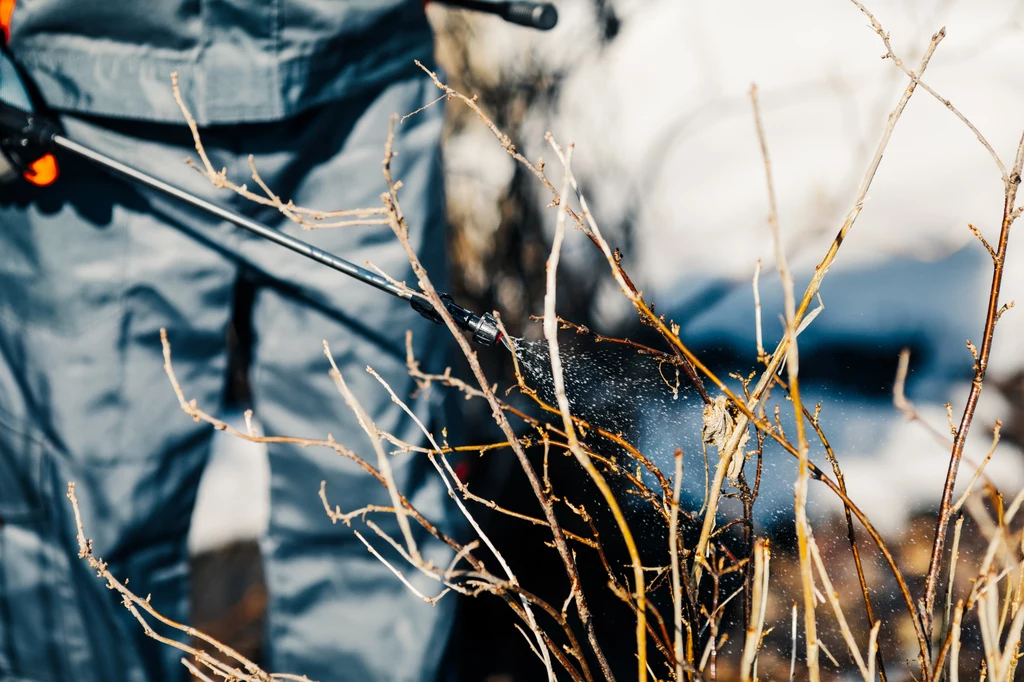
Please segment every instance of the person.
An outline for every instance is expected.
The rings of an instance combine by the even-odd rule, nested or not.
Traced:
[[[370,363],[401,396],[415,388],[405,369],[405,332],[411,328],[418,358],[429,372],[446,366],[445,329],[424,319],[404,303],[144,188],[58,153],[60,177],[46,188],[22,182],[0,189],[0,679],[22,682],[155,682],[184,679],[181,652],[153,641],[77,554],[74,521],[64,491],[75,480],[87,534],[114,574],[175,622],[189,622],[186,535],[214,429],[183,414],[162,367],[160,328],[167,328],[176,373],[187,395],[216,414],[225,394],[226,339],[239,283],[252,282],[251,385],[255,412],[267,434],[336,439],[358,451],[370,452],[366,438],[329,377],[321,340],[328,340],[346,380],[381,429],[414,443],[420,434],[363,367]],[[241,183],[248,178],[250,155],[270,188],[299,205],[330,209],[378,206],[384,186],[380,168],[390,115],[419,109],[437,97],[434,86],[412,62],[432,63],[432,36],[419,0],[343,3],[315,0],[260,2],[157,0],[0,3],[8,50],[72,139],[211,201],[300,237],[356,263],[371,262],[399,280],[415,281],[403,250],[386,225],[306,232],[276,211],[217,188],[181,161],[195,150],[173,95],[169,75],[176,71],[213,165]],[[411,593],[344,527],[331,524],[316,493],[325,479],[330,500],[345,509],[389,503],[386,491],[336,452],[276,443],[268,447],[271,470],[271,521],[260,546],[268,594],[265,668],[320,680],[433,680],[449,637],[455,601],[426,604]],[[413,246],[438,285],[444,285],[442,109],[435,105],[397,126],[394,168]],[[399,489],[444,531],[457,532],[457,516],[425,457],[404,453],[392,461]],[[436,393],[412,396],[408,404],[424,422],[440,429],[444,400]],[[451,550],[418,532],[424,558],[447,566]],[[408,577],[426,594],[437,588],[409,570]]]

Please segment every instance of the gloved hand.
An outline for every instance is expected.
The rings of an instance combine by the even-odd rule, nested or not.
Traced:
[[[22,132],[26,123],[26,114],[32,114],[36,110],[26,86],[17,67],[4,45],[0,45],[0,184],[15,182],[20,176],[33,184],[40,186],[49,185],[58,178],[58,168],[54,156],[34,147]]]

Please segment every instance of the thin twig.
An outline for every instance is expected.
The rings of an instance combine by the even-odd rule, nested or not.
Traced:
[[[999,299],[1010,227],[1015,219],[1015,204],[1024,156],[1024,135],[1018,147],[1013,168],[1008,174],[1005,166],[991,145],[974,125],[947,100],[921,81],[923,67],[914,72],[910,71],[892,49],[889,37],[872,13],[856,0],[851,0],[870,20],[873,28],[885,45],[888,57],[911,79],[912,85],[918,85],[938,100],[959,118],[974,134],[998,166],[1004,187],[1003,215],[998,245],[994,253],[990,244],[983,242],[993,261],[993,273],[981,348],[976,357],[974,380],[958,427],[955,431],[953,448],[940,502],[938,519],[926,579],[922,618],[925,631],[930,637],[939,567],[942,556],[947,526],[951,515],[951,502],[958,468],[985,377],[996,323],[1000,315]],[[943,28],[935,36],[945,35]]]
[[[638,682],[644,682],[647,678],[646,631],[646,603],[643,572],[638,550],[627,522],[613,493],[603,476],[594,465],[588,453],[579,445],[566,394],[558,344],[555,305],[557,269],[561,246],[564,237],[566,210],[559,210],[551,253],[547,263],[547,283],[544,304],[545,317],[544,332],[549,347],[555,394],[563,421],[563,428],[567,436],[570,450],[598,488],[615,519],[627,548],[633,566],[637,622],[636,627]],[[573,148],[571,144],[564,154],[564,165],[563,196],[568,194],[571,176],[571,158]],[[552,146],[557,147],[549,132],[547,139]]]
[[[260,205],[276,208],[285,217],[307,229],[364,225],[388,225],[387,218],[373,218],[369,216],[383,216],[387,213],[384,207],[350,209],[335,211],[324,211],[296,206],[292,201],[285,202],[273,192],[257,171],[253,157],[250,155],[248,160],[253,181],[263,190],[265,197],[250,191],[245,185],[238,185],[228,179],[226,167],[216,172],[206,152],[195,120],[183,99],[178,82],[178,76],[175,71],[171,76],[172,91],[175,100],[192,134],[195,148],[200,157],[201,167],[195,164],[191,157],[185,162],[207,178],[215,187],[232,191],[248,200]],[[356,219],[327,223],[322,223],[326,218],[352,217]]]
[[[683,682],[683,672],[682,614],[683,608],[680,576],[679,539],[678,519],[680,502],[680,491],[683,472],[683,452],[677,448],[674,454],[675,464],[669,530],[669,543],[672,578],[672,592],[674,619],[673,651],[676,660],[675,677],[676,682]]]
[[[92,541],[86,538],[81,517],[81,513],[75,491],[75,483],[71,481],[68,485],[67,496],[71,503],[75,520],[77,541],[79,548],[79,558],[83,559],[96,571],[97,576],[105,580],[108,587],[118,593],[123,604],[140,624],[147,636],[163,644],[177,649],[188,654],[198,661],[227,678],[232,678],[243,681],[271,682],[272,678],[256,664],[229,646],[192,627],[181,624],[163,615],[151,605],[149,597],[144,599],[136,595],[110,572],[106,563],[94,554]],[[156,632],[142,613],[171,628],[213,646],[216,650],[244,668],[245,671],[217,660],[208,653],[171,638],[163,636]],[[294,677],[309,682],[305,677]]]
[[[830,580],[816,544],[813,539],[809,537],[809,544],[810,552],[822,583],[825,595],[832,609],[840,628],[841,633],[846,644],[858,667],[865,682],[873,682],[873,674],[869,672],[844,615],[837,593]]]
[[[797,616],[798,606],[795,601],[792,606],[791,617],[791,656],[790,663],[789,682],[793,682],[795,677],[796,660],[797,652]]]
[[[395,481],[388,456],[381,445],[381,433],[349,388],[332,355],[328,343],[324,339],[323,350],[332,367],[331,377],[349,407],[355,415],[360,426],[366,434],[377,456],[377,467],[385,480],[387,489],[395,511],[395,518],[403,535],[408,552],[415,561],[423,561],[412,533],[407,512],[401,503],[400,494]]]
[[[757,259],[752,282],[753,293],[755,306],[755,320],[756,342],[757,357],[758,361],[766,361],[767,357],[763,344],[761,306],[759,287],[759,279],[761,271],[761,258]]]
[[[756,84],[750,87],[750,97],[753,109],[756,129],[764,164],[769,202],[768,224],[772,235],[777,268],[783,288],[784,295],[786,334],[789,338],[786,357],[790,395],[793,405],[797,436],[798,454],[798,473],[794,495],[795,520],[804,597],[804,610],[807,663],[811,682],[816,682],[819,678],[815,616],[815,605],[810,551],[815,548],[806,511],[808,482],[810,473],[808,463],[808,445],[799,387],[799,362],[795,297],[793,280],[782,248],[776,199],[769,152],[759,106]],[[864,675],[866,670],[858,655],[858,661]]]
[[[354,531],[354,535],[362,542],[369,552],[385,566],[412,592],[422,600],[433,605],[449,592],[447,587],[435,597],[427,597],[413,585],[411,584],[401,571],[400,571],[389,562],[367,541],[359,531]]]
[[[958,110],[953,106],[949,100],[944,98],[920,79],[920,70],[916,73],[909,70],[903,61],[893,51],[888,34],[870,11],[865,8],[858,0],[851,0],[869,19],[875,32],[879,35],[885,45],[887,52],[885,56],[890,59],[917,85],[930,94],[947,108],[970,129],[992,157],[998,168],[1004,182],[1008,182],[1005,166],[990,144],[976,127]],[[944,35],[945,31],[944,27],[938,32]]]
[[[951,504],[959,466],[980,396],[988,366],[996,324],[1000,314],[999,303],[1010,229],[1015,219],[1013,211],[1020,182],[1021,169],[1024,164],[1024,135],[1022,135],[1014,165],[1005,188],[1002,223],[990,287],[986,318],[981,345],[977,357],[972,384],[955,437],[939,507],[939,512],[926,581],[923,618],[930,633],[939,567],[941,562],[947,526],[953,512]]]
[[[949,657],[949,678],[950,682],[958,682],[960,641],[962,616],[964,608],[964,604],[963,600],[959,600],[955,610],[951,628],[952,640]]]
[[[950,511],[951,515],[959,512],[968,497],[973,493],[974,487],[978,480],[983,474],[985,468],[994,454],[1000,440],[1000,436],[1002,421],[997,419],[993,429],[993,438],[989,449],[982,461],[977,467],[960,498],[953,504]]]
[[[761,643],[768,598],[770,552],[768,542],[759,538],[755,545],[753,553],[754,565],[754,572],[751,603],[751,616],[747,625],[745,642],[741,662],[741,681],[748,682],[754,679],[753,671],[759,648]]]

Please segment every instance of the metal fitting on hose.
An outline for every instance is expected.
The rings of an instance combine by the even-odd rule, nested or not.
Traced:
[[[474,316],[476,319],[469,322],[467,329],[473,332],[473,340],[478,343],[485,346],[492,346],[497,344],[502,338],[502,334],[497,325],[497,321],[491,313],[485,313],[481,316]]]
[[[478,315],[458,305],[449,294],[441,293],[440,297],[442,302],[458,327],[471,333],[474,341],[484,346],[493,346],[504,339],[493,315],[489,313]],[[424,317],[440,325],[443,321],[440,315],[432,306],[425,296],[411,296],[410,301],[411,306]]]

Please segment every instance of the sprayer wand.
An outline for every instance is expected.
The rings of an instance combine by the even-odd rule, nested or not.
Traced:
[[[258,236],[387,293],[410,302],[413,309],[429,320],[439,324],[444,321],[422,292],[414,292],[394,284],[382,276],[296,238],[211,203],[65,137],[55,123],[36,113],[27,112],[0,101],[0,161],[23,171],[35,160],[59,148],[136,182],[152,188],[217,217],[230,222]],[[495,318],[489,313],[479,315],[458,305],[449,294],[441,294],[441,301],[458,326],[471,333],[474,341],[485,346],[492,346],[503,339]]]

